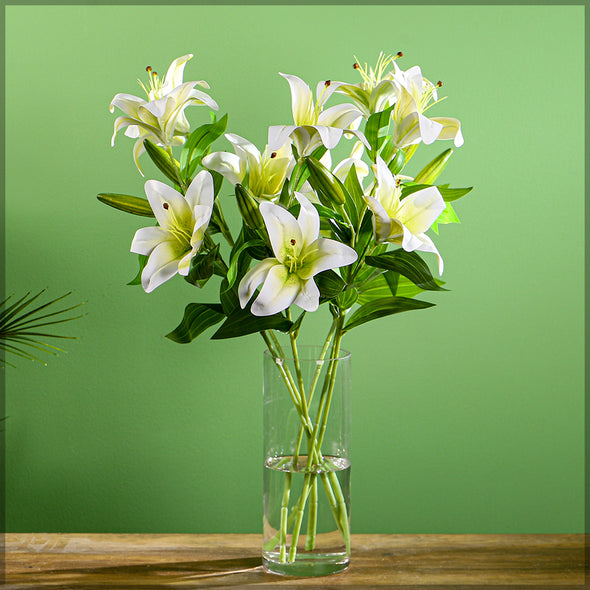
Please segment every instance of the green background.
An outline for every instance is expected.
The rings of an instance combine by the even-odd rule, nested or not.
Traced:
[[[289,90],[279,71],[295,74],[314,85],[320,79],[356,81],[352,55],[372,63],[380,51],[403,52],[402,69],[419,63],[426,78],[443,81],[446,100],[431,113],[460,118],[466,140],[440,180],[477,188],[455,206],[463,224],[443,226],[435,241],[445,260],[448,293],[429,294],[435,308],[383,319],[354,330],[344,342],[353,353],[353,532],[544,533],[582,532],[584,511],[583,282],[584,15],[582,6],[190,6],[8,6],[6,14],[6,176],[7,292],[18,294],[47,287],[49,297],[74,289],[74,302],[85,301],[85,316],[61,330],[80,339],[66,342],[68,354],[49,359],[47,367],[22,361],[6,372],[7,522],[8,531],[117,532],[259,532],[261,521],[261,416],[262,340],[257,336],[225,341],[198,340],[183,347],[163,337],[177,325],[187,302],[213,300],[213,290],[199,291],[177,278],[149,294],[125,284],[136,274],[136,257],[128,251],[134,231],[147,223],[99,204],[94,195],[102,191],[143,195],[143,182],[131,159],[132,141],[120,134],[113,149],[109,145],[114,117],[107,108],[115,92],[142,93],[136,82],[148,64],[163,73],[174,57],[193,52],[184,80],[206,79],[222,111],[230,114],[229,129],[264,147],[268,125],[291,123]],[[325,309],[309,321],[307,340],[319,340],[328,325]],[[418,150],[410,174],[449,144],[440,141],[432,148]],[[205,108],[186,111],[195,125],[206,121]],[[145,159],[148,176],[161,178]],[[229,208],[228,185],[221,194]]]

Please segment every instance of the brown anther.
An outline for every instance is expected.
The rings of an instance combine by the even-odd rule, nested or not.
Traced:
[[[325,83],[325,87],[329,87],[331,83],[331,80],[326,80]]]
[[[157,72],[153,72],[152,76],[153,75],[155,77],[158,75]]]
[[[436,83],[436,87],[440,87],[439,88],[443,86],[442,80],[441,82],[440,80]]]
[[[359,67],[360,67],[358,63],[355,62],[353,65],[353,69],[359,69]]]
[[[400,58],[403,57],[403,54],[400,50],[396,55],[396,57]]]
[[[152,67],[151,66],[147,66],[146,69],[146,70],[149,74],[152,70]]]
[[[295,246],[294,245],[296,244],[296,240],[295,239],[291,239],[290,241],[291,245]]]
[[[270,158],[275,158],[277,156],[277,152],[273,152],[270,154]]]
[[[165,202],[163,204],[163,208],[166,210],[170,209],[169,208],[169,204]]]

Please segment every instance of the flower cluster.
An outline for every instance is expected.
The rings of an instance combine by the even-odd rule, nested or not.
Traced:
[[[459,221],[450,202],[470,191],[435,184],[454,150],[449,149],[409,177],[409,163],[419,143],[430,144],[437,140],[452,140],[457,148],[463,143],[460,121],[451,117],[427,117],[424,112],[441,100],[437,95],[442,83],[427,80],[417,65],[403,71],[397,64],[401,55],[379,55],[375,68],[355,62],[353,68],[360,77],[359,83],[324,80],[317,84],[315,98],[308,84],[296,75],[281,74],[290,88],[293,124],[270,126],[264,151],[236,133],[226,133],[227,117],[216,119],[217,102],[195,86],[210,89],[206,81],[183,82],[184,67],[192,54],[173,60],[163,80],[148,66],[148,84],[140,83],[148,99],[118,93],[110,103],[125,113],[115,120],[113,140],[120,129],[136,140],[132,155],[140,171],[139,156],[145,151],[173,185],[150,179],[145,184],[146,199],[108,193],[98,195],[103,202],[128,212],[155,217],[157,225],[137,230],[130,250],[140,255],[142,287],[149,293],[178,273],[200,288],[214,275],[220,276],[219,304],[204,304],[169,336],[178,340],[178,330],[197,335],[214,323],[226,320],[213,337],[227,337],[277,327],[290,329],[292,304],[309,313],[327,302],[333,314],[344,315],[354,307],[347,329],[388,314],[432,305],[413,298],[421,291],[442,289],[417,252],[435,253],[440,275],[443,271],[443,259],[427,231],[441,224]],[[236,238],[222,215],[224,180],[229,185],[243,221]],[[212,121],[192,130],[184,111],[190,104],[211,108]],[[354,141],[349,156],[333,165],[333,151],[345,137]],[[211,145],[224,134],[233,151],[211,151]],[[225,259],[215,236],[220,234],[230,249],[229,259]],[[237,315],[248,322],[246,328],[234,330]],[[174,146],[183,146],[178,160],[173,151]]]
[[[448,147],[427,164],[414,168],[417,147],[440,140],[452,140],[456,148],[463,143],[460,122],[455,118],[426,116],[425,112],[441,100],[437,94],[443,83],[426,80],[417,65],[403,71],[397,64],[402,52],[392,56],[381,53],[374,68],[353,63],[360,82],[319,81],[314,95],[308,84],[296,75],[281,74],[290,88],[293,124],[271,125],[263,151],[237,133],[226,133],[228,116],[217,118],[218,103],[195,86],[210,88],[205,82],[182,82],[184,67],[191,54],[173,60],[163,80],[148,66],[147,100],[126,94],[117,94],[111,103],[125,114],[116,119],[113,140],[120,129],[136,140],[132,155],[139,170],[139,156],[145,152],[168,181],[148,180],[144,186],[147,198],[103,192],[98,199],[122,211],[155,219],[156,224],[136,230],[130,250],[139,255],[140,271],[131,284],[141,284],[148,294],[179,273],[191,286],[213,288],[213,301],[187,304],[181,324],[167,335],[174,342],[187,343],[220,323],[211,338],[218,339],[261,333],[299,418],[295,446],[286,457],[274,457],[285,471],[280,516],[265,528],[264,554],[283,563],[296,561],[304,508],[309,504],[305,552],[316,548],[318,479],[321,479],[344,553],[350,554],[349,510],[329,450],[323,442],[343,335],[353,329],[384,316],[431,307],[432,303],[416,298],[422,292],[444,290],[420,254],[425,252],[443,273],[443,259],[428,232],[438,233],[439,224],[459,222],[452,203],[472,190],[437,183],[454,150]],[[321,379],[323,362],[319,362],[310,385],[306,386],[298,359],[297,340],[306,314],[325,305],[333,317],[319,360],[329,361]],[[193,104],[211,108],[211,122],[191,128],[184,111]],[[275,331],[288,334],[295,367],[292,372]],[[226,222],[222,206],[235,205],[240,219],[237,229]],[[304,481],[299,491],[291,486],[291,471],[296,472],[304,465]],[[224,136],[230,151],[212,151],[212,145]],[[345,142],[352,142],[347,157],[333,163]]]

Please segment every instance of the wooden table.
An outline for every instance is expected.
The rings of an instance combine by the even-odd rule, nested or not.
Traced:
[[[91,590],[95,589],[214,588],[299,588],[324,588],[342,586],[349,589],[425,587],[429,590],[459,588],[511,588],[569,588],[584,587],[584,535],[352,535],[353,558],[348,572],[324,578],[294,578],[272,575],[262,571],[259,535],[201,534],[196,535],[96,534],[7,534],[5,539],[6,559],[6,590],[51,588]]]

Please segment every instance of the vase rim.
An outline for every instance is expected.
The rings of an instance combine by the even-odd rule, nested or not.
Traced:
[[[323,347],[320,345],[305,344],[297,346],[299,359],[300,362],[316,362],[320,361],[321,352]],[[327,353],[322,360],[324,362],[335,360],[339,361],[346,360],[351,358],[351,352],[341,348],[337,356],[333,357]],[[266,356],[273,359],[278,359],[288,361],[293,361],[294,359],[293,354],[287,354],[283,357],[279,357],[270,352],[267,348],[262,352]]]

